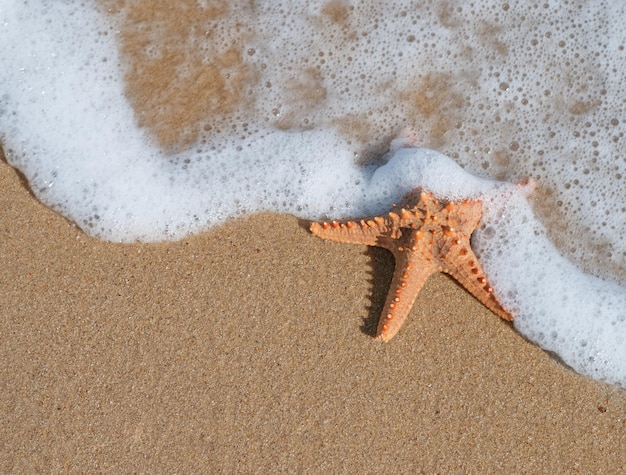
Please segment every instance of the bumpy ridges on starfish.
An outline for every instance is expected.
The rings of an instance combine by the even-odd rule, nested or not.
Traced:
[[[396,212],[395,210],[384,216],[378,216],[371,218],[354,221],[335,221],[319,223],[315,222],[311,224],[311,232],[318,237],[328,240],[345,243],[364,244],[372,246],[377,246],[388,247],[382,244],[388,239],[392,240],[401,237],[401,228],[410,226],[414,223],[419,222],[423,217],[419,209],[411,210],[403,209]]]
[[[408,315],[417,296],[428,277],[437,271],[450,274],[486,306],[503,319],[512,320],[512,316],[499,304],[470,245],[470,237],[480,221],[482,206],[478,200],[466,200],[462,202],[441,202],[429,193],[424,193],[417,189],[406,195],[402,208],[396,207],[386,215],[358,221],[337,221],[311,224],[311,230],[313,234],[324,239],[340,242],[355,243],[384,247],[394,254],[396,265],[394,275],[378,326],[377,337],[388,342],[397,332]]]

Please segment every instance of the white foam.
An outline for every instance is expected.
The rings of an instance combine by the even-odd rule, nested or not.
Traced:
[[[626,386],[624,345],[624,288],[583,274],[561,254],[597,273],[626,283],[626,242],[621,238],[626,227],[626,162],[620,151],[626,128],[622,91],[626,34],[622,1],[548,4],[453,1],[434,5],[400,1],[369,2],[352,5],[339,0],[328,2],[271,1],[231,3],[233,13],[192,29],[180,44],[205,55],[205,61],[229,48],[237,48],[253,78],[228,122],[206,134],[185,152],[167,154],[156,145],[151,130],[136,126],[143,112],[128,105],[118,50],[123,17],[104,16],[90,3],[0,0],[0,138],[10,163],[22,170],[38,197],[95,236],[114,241],[153,241],[181,238],[242,214],[263,210],[292,213],[305,218],[357,216],[378,213],[418,184],[454,199],[479,194],[487,201],[483,227],[474,238],[484,266],[504,303],[518,314],[516,325],[520,331],[584,374]],[[386,164],[375,156],[406,125],[412,126],[422,142],[444,152],[469,171],[502,179],[533,178],[537,181],[540,223],[515,188],[468,174],[439,153],[421,149],[399,149]],[[146,59],[160,55],[159,28],[146,30],[154,32],[146,49]],[[346,17],[335,22],[327,12],[329,4],[340,9]],[[246,129],[245,139],[228,131]],[[358,166],[356,159],[377,165]],[[208,27],[213,43],[206,42]],[[190,74],[185,65],[179,74]]]
[[[579,372],[595,379],[611,382],[626,387],[626,288],[584,273],[559,253],[547,237],[545,228],[537,221],[529,204],[521,192],[514,189],[493,195],[485,207],[483,226],[473,237],[473,245],[502,303],[516,315],[515,326],[522,334],[545,349],[556,353],[566,363]]]
[[[361,180],[365,172],[353,163],[354,151],[332,130],[293,133],[262,129],[248,145],[225,141],[218,150],[202,149],[196,153],[169,155],[160,150],[136,127],[133,112],[124,96],[113,35],[102,35],[107,28],[101,17],[90,9],[75,16],[72,4],[54,3],[39,11],[29,10],[6,21],[4,27],[10,34],[4,36],[13,60],[1,73],[0,82],[14,89],[3,100],[0,124],[9,159],[25,173],[34,192],[44,201],[76,222],[90,234],[111,241],[153,241],[182,238],[245,212],[270,210],[318,215],[331,209],[348,211],[363,199],[362,188],[343,184]],[[32,31],[32,41],[23,46],[23,38],[10,27]],[[62,26],[52,28],[45,19],[57,17],[65,19]]]

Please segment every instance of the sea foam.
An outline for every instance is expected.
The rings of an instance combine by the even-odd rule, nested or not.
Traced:
[[[518,330],[585,375],[626,386],[624,288],[607,280],[625,282],[626,229],[626,161],[619,151],[626,125],[620,93],[624,70],[624,6],[619,2],[551,5],[449,2],[374,2],[360,5],[342,1],[310,2],[232,2],[231,8],[216,13],[201,2],[179,2],[199,11],[184,18],[191,23],[182,40],[160,19],[152,23],[134,10],[139,1],[112,15],[89,2],[0,0],[0,138],[9,162],[24,173],[37,197],[96,237],[113,241],[153,241],[179,239],[246,213],[265,211],[290,213],[309,219],[379,214],[417,185],[453,200],[476,195],[484,200],[484,217],[473,243],[501,301],[515,313]],[[398,148],[384,155],[393,137],[408,124],[415,136],[403,144],[419,143],[441,150],[454,159],[424,148]],[[180,99],[180,84],[192,84],[197,77],[205,88],[218,83],[214,96],[194,89],[198,102]],[[515,180],[531,176],[538,185],[531,208],[521,188],[494,179]],[[584,274],[573,262],[603,276],[604,280]],[[168,120],[174,115],[182,123],[180,135]],[[162,58],[191,58],[168,66]],[[170,107],[180,102],[184,114]],[[218,71],[206,81],[206,71]]]

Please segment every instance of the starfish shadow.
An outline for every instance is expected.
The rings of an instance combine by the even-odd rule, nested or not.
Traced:
[[[370,304],[367,310],[367,315],[362,318],[361,331],[368,336],[375,337],[379,320],[392,280],[395,267],[395,260],[391,252],[383,248],[378,247],[368,246],[364,253],[370,260],[369,278],[368,281],[371,286],[371,291],[369,296]],[[311,221],[302,219],[298,219],[298,226],[310,234]]]
[[[369,246],[364,254],[370,258],[370,275],[368,280],[371,285],[370,303],[367,316],[363,317],[363,322],[361,327],[361,331],[366,334],[373,337],[375,336],[380,317],[391,283],[395,267],[395,261],[391,252],[382,248]]]

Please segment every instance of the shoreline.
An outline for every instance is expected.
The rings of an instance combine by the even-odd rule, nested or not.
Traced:
[[[2,390],[0,471],[128,471],[135,470],[232,471],[434,471],[621,472],[626,465],[626,391],[579,376],[521,336],[450,279],[440,274],[429,279],[401,332],[387,345],[372,340],[367,330],[377,319],[393,268],[390,255],[366,247],[329,243],[312,237],[297,218],[263,213],[231,221],[206,233],[175,242],[155,244],[111,244],[88,237],[74,225],[36,201],[6,162],[0,162],[1,244]]]

